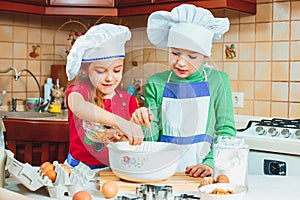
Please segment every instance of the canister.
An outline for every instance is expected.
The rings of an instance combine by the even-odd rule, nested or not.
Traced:
[[[245,142],[243,138],[226,136],[219,137],[214,145],[214,180],[218,175],[223,174],[229,178],[229,182],[242,185],[247,187],[248,163],[249,146]]]

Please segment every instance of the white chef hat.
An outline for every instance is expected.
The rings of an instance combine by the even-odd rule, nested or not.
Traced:
[[[228,31],[229,27],[229,20],[226,18],[215,18],[209,10],[191,5],[187,4],[183,4],[174,8],[171,12],[163,11],[158,11],[153,13],[149,16],[148,21],[147,31],[148,37],[151,43],[158,47],[163,48],[170,47],[181,48],[197,52],[207,56],[211,56],[212,40],[219,40],[224,33]]]
[[[66,72],[69,80],[73,80],[78,73],[82,62],[94,62],[104,60],[119,58],[125,58],[125,44],[131,37],[131,33],[127,26],[117,25],[105,23],[93,26],[83,35],[77,38],[68,55],[67,58]]]

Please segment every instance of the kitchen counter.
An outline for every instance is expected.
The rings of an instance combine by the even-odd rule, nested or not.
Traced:
[[[31,111],[22,112],[24,111],[16,112],[4,111],[0,111],[0,117],[17,118],[23,119],[40,120],[58,120],[67,121],[68,115],[68,114],[67,110],[63,110],[62,112],[58,114],[45,112],[35,112]]]
[[[284,177],[274,176],[252,175],[248,175],[248,190],[246,200],[256,200],[260,199],[269,200],[277,200],[288,199],[290,200],[297,199],[299,195],[298,187],[300,176],[292,176]],[[200,178],[193,178],[189,177],[182,173],[177,173],[166,181],[151,183],[157,185],[173,185],[174,195],[178,194],[183,193],[199,196],[198,187]],[[46,188],[44,187],[34,192],[29,190],[19,183],[17,179],[11,177],[6,179],[6,184],[5,189],[16,192],[30,198],[38,200],[50,200],[55,198],[49,198]],[[116,181],[119,186],[119,191],[118,195],[124,195],[130,197],[135,197],[135,188],[141,183],[133,183],[121,180],[117,177],[111,172],[100,172],[100,185],[108,180],[112,180]],[[88,188],[82,188],[88,191],[93,195],[93,199],[95,200],[99,199],[103,200],[104,198],[99,190],[92,190]],[[66,197],[59,200],[71,200],[71,197]]]

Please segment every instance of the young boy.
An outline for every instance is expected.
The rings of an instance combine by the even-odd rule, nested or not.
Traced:
[[[152,13],[149,17],[147,31],[148,37],[152,44],[161,48],[168,48],[169,52],[169,60],[170,70],[160,73],[154,75],[149,78],[145,87],[146,107],[150,107],[151,113],[145,108],[138,109],[133,115],[133,121],[141,125],[151,126],[154,136],[145,135],[147,140],[151,140],[174,143],[182,145],[186,145],[186,151],[181,157],[179,162],[178,171],[184,171],[191,176],[197,177],[199,176],[203,177],[212,175],[213,171],[213,150],[212,145],[215,137],[224,135],[231,136],[235,135],[236,131],[234,121],[234,112],[233,112],[230,81],[228,75],[221,71],[206,67],[203,60],[211,55],[212,41],[221,37],[229,28],[229,22],[227,18],[214,18],[210,11],[190,5],[184,4],[174,8],[171,12],[163,11],[159,11]]]

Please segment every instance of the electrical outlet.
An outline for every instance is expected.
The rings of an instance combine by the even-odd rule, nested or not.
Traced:
[[[242,92],[232,92],[232,97],[233,107],[237,107],[241,108],[244,107],[244,93]]]

